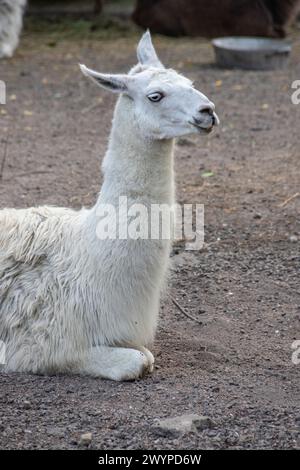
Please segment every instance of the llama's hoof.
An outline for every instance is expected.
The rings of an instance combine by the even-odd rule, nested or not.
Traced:
[[[143,377],[149,373],[153,370],[153,362],[149,361],[149,357],[144,352],[133,349],[124,349],[123,354],[122,360],[118,366],[114,370],[111,379],[118,381],[132,381]],[[153,358],[152,354],[150,353],[152,357]]]

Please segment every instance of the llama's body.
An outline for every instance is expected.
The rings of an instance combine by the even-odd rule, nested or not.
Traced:
[[[103,162],[104,181],[98,201],[93,208],[79,211],[49,207],[20,210],[7,209],[0,212],[0,339],[5,342],[7,349],[6,370],[29,371],[36,373],[76,372],[111,378],[116,380],[136,378],[153,367],[153,356],[146,348],[153,341],[157,322],[160,296],[168,265],[170,240],[99,239],[97,235],[97,225],[99,221],[99,209],[104,204],[110,204],[118,209],[119,197],[126,196],[128,207],[137,202],[149,208],[153,204],[174,204],[173,163],[173,139],[147,139],[140,132],[134,101],[124,93],[119,99],[115,113],[108,151]]]
[[[5,210],[0,212],[0,336],[7,344],[7,369],[38,372],[81,370],[83,353],[96,345],[146,346],[152,342],[156,326],[160,292],[167,267],[170,243],[166,240],[99,240],[96,235],[97,217],[97,205],[93,209],[78,212],[66,209],[48,207],[20,210]],[[118,112],[118,121],[113,132],[119,134],[112,140],[121,139],[119,149],[110,148],[104,167],[105,181],[97,204],[107,203],[118,206],[119,196],[127,196],[128,205],[138,202],[148,206],[152,203],[173,203],[172,152],[170,143],[165,143],[167,155],[161,155],[152,154],[153,146],[149,145],[149,154],[143,143],[139,155],[132,155],[136,172],[127,165],[128,139],[123,143],[125,135],[134,135],[129,119],[125,128],[119,126],[120,116]],[[130,115],[130,100],[121,96],[119,103],[119,111]],[[166,163],[162,169],[161,157]],[[118,157],[118,165],[113,161]],[[136,166],[138,158],[141,164]]]
[[[152,343],[156,325],[160,290],[168,257],[168,247],[157,242],[133,241],[104,241],[92,240],[87,230],[92,211],[73,212],[68,210],[58,211],[45,208],[21,211],[15,214],[10,211],[3,211],[0,218],[0,227],[5,224],[13,234],[8,240],[1,238],[0,271],[0,295],[1,299],[0,322],[0,337],[7,345],[7,370],[51,373],[83,370],[82,357],[94,346],[100,345],[138,347]]]
[[[27,0],[0,0],[0,59],[3,58],[12,56],[18,44],[23,22],[23,15]]]

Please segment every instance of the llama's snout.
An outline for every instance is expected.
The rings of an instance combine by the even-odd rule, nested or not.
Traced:
[[[197,115],[193,116],[193,120],[192,124],[201,130],[203,130],[207,132],[211,132],[214,126],[218,125],[219,123],[219,119],[216,113],[215,112],[215,105],[211,102],[207,103],[198,109]]]

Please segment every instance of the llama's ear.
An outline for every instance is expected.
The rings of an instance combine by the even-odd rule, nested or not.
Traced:
[[[151,35],[149,30],[147,30],[143,35],[138,45],[137,50],[137,56],[140,63],[140,64],[162,68],[164,68],[163,64],[160,61],[157,55],[151,40]]]
[[[113,92],[118,93],[126,93],[127,89],[128,78],[127,75],[118,74],[114,75],[100,73],[88,68],[84,64],[79,64],[81,70],[84,75],[90,78],[98,85]]]

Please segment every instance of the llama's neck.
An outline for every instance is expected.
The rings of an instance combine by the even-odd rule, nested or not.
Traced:
[[[120,96],[115,111],[108,149],[103,162],[104,181],[97,204],[102,203],[110,203],[115,204],[120,196],[125,196],[129,199],[148,203],[173,204],[174,200],[173,151],[173,140],[149,140],[145,138],[139,128],[134,115],[133,103],[127,96]]]

